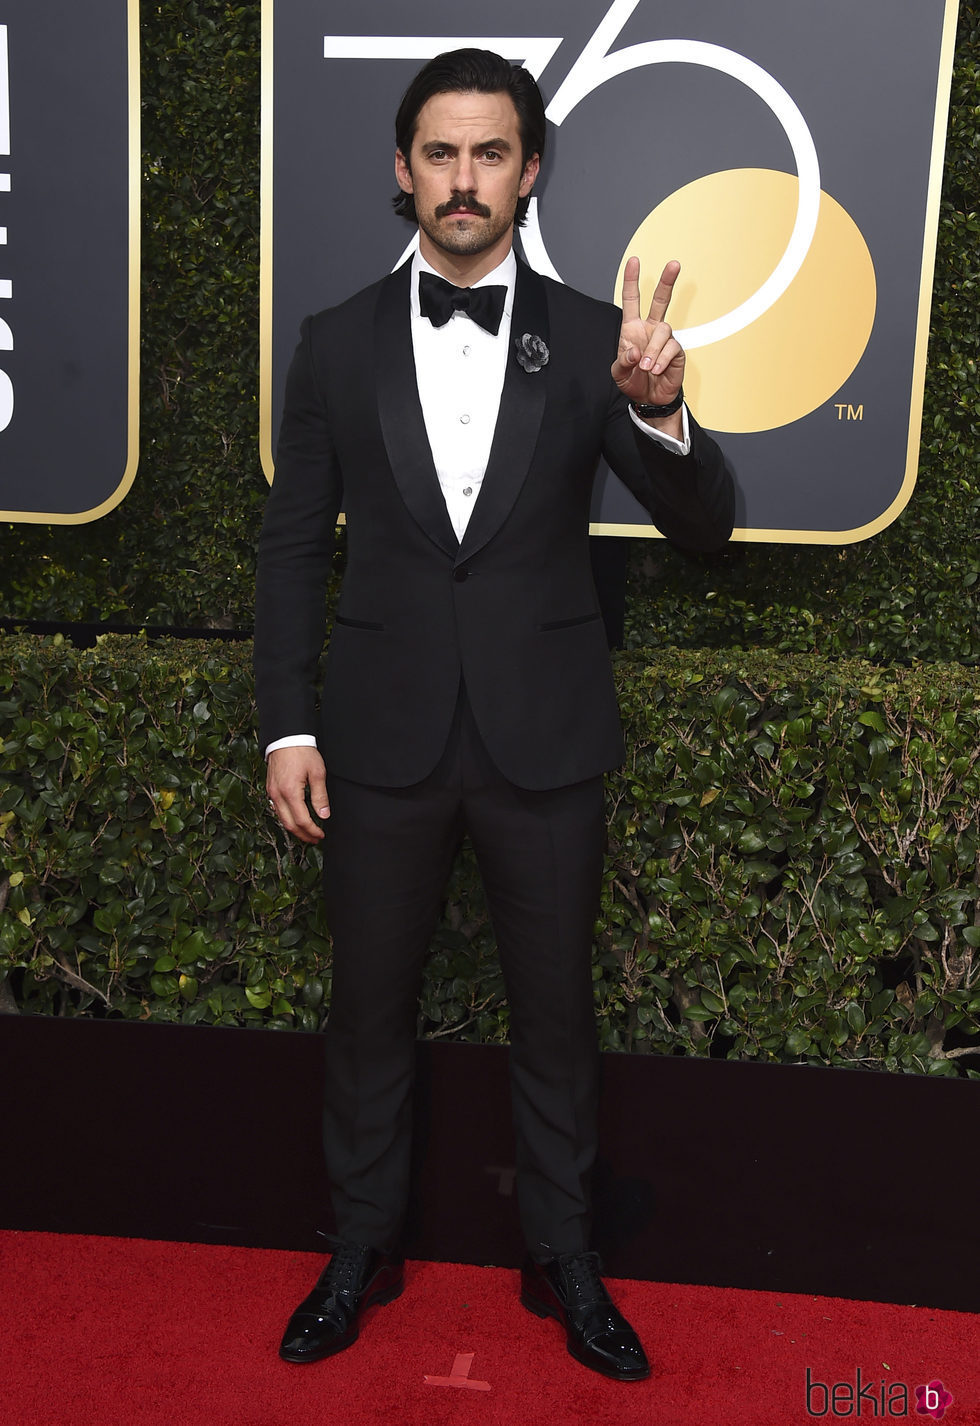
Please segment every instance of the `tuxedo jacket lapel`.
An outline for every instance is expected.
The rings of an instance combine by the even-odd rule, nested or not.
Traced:
[[[470,557],[493,537],[507,518],[527,477],[543,417],[548,386],[548,367],[530,374],[521,367],[515,356],[515,342],[525,334],[536,335],[547,345],[550,337],[545,283],[536,272],[519,262],[505,378],[489,461],[475,507],[465,530],[458,557],[461,562]]]
[[[375,312],[373,356],[377,386],[379,419],[393,475],[403,500],[417,523],[436,544],[455,557],[459,548],[434,467],[417,388],[410,316],[410,280],[412,264],[410,260],[383,281]]]

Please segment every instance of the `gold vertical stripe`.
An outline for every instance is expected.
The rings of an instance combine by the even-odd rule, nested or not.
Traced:
[[[914,356],[905,483],[895,502],[898,506],[891,518],[897,516],[910,498],[917,474],[921,441],[921,429],[927,366],[927,356],[940,210],[959,0],[946,0],[937,86],[932,145],[923,236],[923,251]]]
[[[274,0],[261,0],[261,101],[260,134],[261,169],[260,176],[260,303],[259,440],[261,465],[270,485],[275,474],[272,442],[273,250],[273,115],[274,75],[273,62]]]

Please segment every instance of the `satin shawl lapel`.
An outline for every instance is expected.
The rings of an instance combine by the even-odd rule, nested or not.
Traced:
[[[382,283],[375,314],[373,358],[377,386],[379,418],[393,476],[407,508],[427,536],[454,558],[460,546],[451,524],[433,462],[417,388],[410,316],[410,282],[412,263],[408,261]]]
[[[465,530],[458,557],[462,561],[474,554],[494,536],[507,518],[526,479],[542,422],[548,385],[548,366],[534,373],[526,372],[516,360],[514,342],[525,334],[536,335],[547,344],[549,340],[548,311],[544,280],[525,264],[519,262],[507,364],[498,417],[488,465],[476,504]]]

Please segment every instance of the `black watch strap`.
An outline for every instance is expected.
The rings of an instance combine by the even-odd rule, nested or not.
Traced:
[[[632,401],[630,404],[634,412],[642,419],[667,417],[676,413],[682,407],[684,400],[683,385],[673,400],[669,403],[661,405]]]

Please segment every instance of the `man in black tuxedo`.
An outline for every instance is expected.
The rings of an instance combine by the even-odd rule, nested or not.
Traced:
[[[512,1089],[521,1221],[529,1249],[520,1298],[531,1311],[561,1320],[570,1352],[589,1367],[625,1381],[650,1373],[641,1343],[610,1301],[589,1246],[588,1178],[596,1150],[597,1059],[590,958],[604,847],[603,773],[621,762],[624,749],[587,546],[590,494],[597,461],[604,456],[670,538],[689,549],[717,549],[732,533],[733,485],[720,450],[683,407],[684,354],[664,319],[679,264],[666,266],[646,321],[640,316],[638,260],[627,263],[621,311],[539,276],[515,260],[511,245],[538,171],[546,132],[542,99],[530,74],[483,50],[439,55],[413,80],[396,118],[398,209],[419,224],[419,252],[396,272],[337,307],[306,319],[288,379],[275,478],[261,538],[256,621],[256,681],[271,804],[291,835],[323,844],[326,909],[334,947],[332,999],[326,1034],[325,1150],[339,1235],[328,1268],[291,1318],[280,1349],[287,1361],[312,1362],[355,1341],[366,1307],[392,1300],[403,1289],[398,1240],[407,1195],[415,1028],[422,965],[460,838],[470,835],[485,884],[510,1000]],[[339,510],[347,516],[348,562],[317,706],[315,684],[324,631],[324,588]]]

